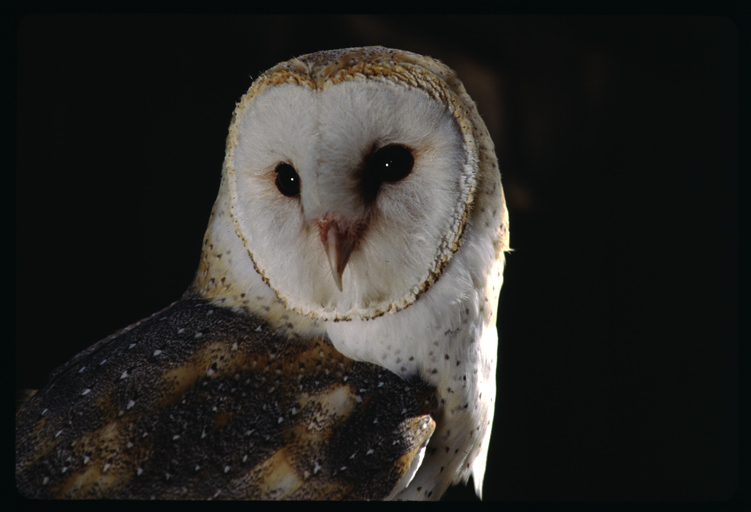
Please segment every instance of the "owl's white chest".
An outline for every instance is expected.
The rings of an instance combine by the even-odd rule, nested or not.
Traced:
[[[398,497],[404,499],[429,499],[434,495],[439,497],[449,485],[468,478],[473,472],[476,489],[481,490],[495,401],[495,378],[498,338],[495,323],[499,292],[502,282],[502,261],[490,261],[484,244],[475,242],[473,232],[469,229],[464,244],[436,284],[413,305],[401,311],[374,319],[325,323],[328,334],[336,348],[348,357],[377,364],[405,377],[418,374],[437,388],[440,409],[436,421],[437,425],[421,466],[409,486]]]

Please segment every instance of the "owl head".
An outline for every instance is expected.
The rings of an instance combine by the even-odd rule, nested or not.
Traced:
[[[491,160],[498,174],[487,131],[463,86],[450,69],[436,60],[403,51],[371,47],[312,53],[278,65],[259,77],[238,104],[230,126],[220,194],[221,211],[213,215],[231,218],[232,227],[252,262],[253,268],[285,307],[309,317],[327,320],[370,319],[408,307],[438,279],[462,243],[462,235],[471,219],[482,160]]]

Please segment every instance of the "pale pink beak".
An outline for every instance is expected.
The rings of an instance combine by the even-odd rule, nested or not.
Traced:
[[[361,230],[359,225],[351,227],[339,220],[327,214],[322,220],[318,221],[319,232],[326,254],[335,283],[340,292],[342,291],[342,274],[347,264]]]

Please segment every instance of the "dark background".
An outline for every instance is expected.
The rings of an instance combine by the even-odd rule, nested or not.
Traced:
[[[24,17],[17,26],[16,211],[16,384],[38,388],[51,370],[88,345],[176,300],[190,284],[198,263],[203,233],[218,189],[226,135],[234,105],[259,73],[280,61],[321,49],[379,44],[436,56],[458,71],[496,141],[511,220],[511,241],[500,308],[499,397],[485,483],[485,500],[738,500],[739,472],[738,210],[739,30],[730,18],[576,18],[425,16],[209,16],[51,15]],[[458,487],[448,497],[470,498],[472,489]]]

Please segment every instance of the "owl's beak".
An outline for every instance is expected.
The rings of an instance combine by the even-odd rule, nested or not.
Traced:
[[[340,292],[342,291],[342,275],[353,250],[360,231],[359,227],[355,226],[349,226],[341,221],[326,215],[323,220],[318,221],[319,231],[321,238],[335,283]]]

